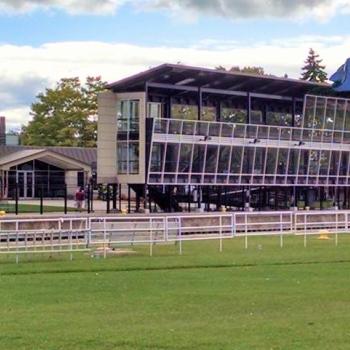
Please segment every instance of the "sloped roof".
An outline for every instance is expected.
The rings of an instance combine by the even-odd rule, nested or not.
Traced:
[[[106,87],[116,92],[131,91],[144,91],[146,83],[157,83],[173,85],[178,87],[183,86],[199,87],[212,89],[231,90],[241,91],[255,93],[275,94],[289,96],[302,97],[311,90],[316,88],[321,89],[328,89],[331,85],[324,83],[311,82],[302,80],[266,75],[261,75],[231,71],[223,71],[212,69],[176,64],[168,64],[166,63],[110,84]]]
[[[80,162],[90,166],[97,162],[97,148],[70,147],[54,147],[32,146],[20,146],[4,145],[0,145],[0,163],[3,163],[3,158],[8,157],[17,153],[15,157],[20,157],[23,152],[23,156],[29,156],[33,154],[42,152],[46,150],[52,152],[56,153]],[[21,154],[18,154],[19,151]]]

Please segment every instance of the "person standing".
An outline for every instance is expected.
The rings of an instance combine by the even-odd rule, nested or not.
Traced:
[[[81,212],[83,208],[83,204],[85,199],[85,195],[84,190],[80,187],[79,187],[76,192],[75,194],[76,208]]]

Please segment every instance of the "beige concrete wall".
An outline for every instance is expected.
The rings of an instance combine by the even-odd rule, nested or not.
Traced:
[[[98,100],[98,136],[97,165],[98,183],[145,183],[145,125],[146,107],[145,92],[140,92],[120,93],[116,94],[110,91],[100,93]],[[139,159],[139,174],[131,175],[117,174],[117,153],[116,149],[117,131],[117,104],[118,100],[126,100],[129,99],[136,99],[140,100],[140,118]]]
[[[70,196],[74,196],[76,191],[78,187],[77,180],[78,176],[77,175],[77,171],[66,171],[65,174],[65,180],[67,187],[67,195]]]
[[[116,142],[117,122],[116,124],[117,112],[117,104],[116,95],[109,91],[99,93],[98,100],[98,139],[97,143],[98,147],[97,152],[97,167],[98,183],[113,183],[117,182],[117,177]]]
[[[145,135],[145,121],[146,111],[145,102],[146,104],[145,97],[145,92],[130,92],[128,93],[120,93],[116,94],[117,100],[137,99],[140,100],[140,127],[139,132],[140,136],[139,141],[139,174],[135,175],[118,175],[118,181],[123,184],[130,183],[140,184],[145,182],[145,142],[146,144]]]

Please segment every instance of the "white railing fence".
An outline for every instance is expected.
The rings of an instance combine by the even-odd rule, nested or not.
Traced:
[[[109,248],[121,245],[149,244],[150,253],[152,257],[154,244],[167,243],[178,243],[180,255],[182,252],[182,242],[187,241],[210,240],[219,240],[219,250],[223,251],[223,239],[231,239],[235,237],[244,237],[245,248],[248,248],[248,238],[252,236],[280,236],[280,246],[283,247],[283,237],[287,235],[303,235],[305,248],[307,244],[307,236],[325,234],[334,235],[336,246],[338,242],[338,234],[350,233],[349,229],[350,211],[332,210],[334,211],[283,211],[259,212],[210,213],[183,215],[129,216],[76,218],[0,220],[0,254],[16,254],[17,262],[19,254],[32,253],[49,253],[70,252],[72,257],[73,252],[95,249],[101,249],[105,258]]]

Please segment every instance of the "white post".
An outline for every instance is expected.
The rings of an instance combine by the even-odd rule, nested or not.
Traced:
[[[181,218],[179,218],[179,254],[182,255],[182,232],[181,227],[182,223],[181,222]]]
[[[248,234],[247,219],[247,215],[245,212],[244,216],[245,214],[245,249],[248,249]]]
[[[150,257],[152,257],[153,253],[153,239],[152,224],[152,218],[150,218]]]
[[[223,249],[222,234],[222,216],[219,216],[219,223],[220,227],[219,229],[220,239],[220,243],[219,250],[221,253]]]
[[[72,233],[71,229],[69,233],[70,237],[70,260],[73,260],[73,256],[72,247],[73,246],[72,243]]]
[[[307,243],[307,236],[306,229],[307,231],[306,225],[307,227],[306,220],[306,214],[304,214],[304,246],[306,249]]]
[[[283,245],[283,223],[282,225],[283,216],[284,215],[280,214],[280,246],[282,249]]]
[[[104,218],[104,231],[103,246],[103,250],[104,258],[106,258],[106,253],[107,255],[106,248],[106,238],[107,240],[106,235],[107,235],[106,230],[106,218]]]

